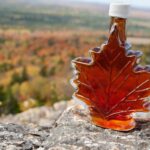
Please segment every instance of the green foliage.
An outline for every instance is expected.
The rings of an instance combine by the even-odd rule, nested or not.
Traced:
[[[5,38],[1,37],[0,38],[0,44],[4,44],[5,42]]]
[[[27,72],[26,67],[23,67],[23,69],[21,73],[22,74],[15,72],[12,76],[12,80],[10,84],[12,85],[16,83],[21,83],[28,80],[29,78]]]
[[[9,88],[6,90],[6,102],[5,100],[4,107],[6,108],[5,111],[6,114],[11,113],[16,113],[20,112],[20,111],[17,99],[15,98],[14,97],[12,92],[11,87],[7,87]]]
[[[9,70],[13,69],[13,65],[12,65],[8,63],[1,63],[0,66],[0,70],[1,74],[3,72],[5,72]]]
[[[46,77],[48,76],[47,69],[47,68],[44,64],[41,68],[40,73],[41,76]]]
[[[58,101],[59,101],[58,96],[58,95],[55,88],[51,89],[51,95],[50,96],[51,100],[51,104],[53,104]]]
[[[48,72],[49,77],[50,76],[54,76],[56,72],[56,67],[54,66],[50,68]]]
[[[51,46],[52,46],[56,43],[55,42],[53,39],[49,39],[48,41],[48,45]]]
[[[1,102],[0,109],[0,114],[7,114],[12,113],[12,114],[20,112],[20,110],[17,99],[13,96],[12,90],[11,87],[8,87],[8,88],[4,90],[3,88],[0,88],[0,96],[1,94],[0,99],[1,97],[0,102]]]

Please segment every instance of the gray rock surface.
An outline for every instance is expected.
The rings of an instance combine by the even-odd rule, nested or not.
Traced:
[[[67,109],[62,113],[62,110],[66,108],[67,104],[60,110],[59,115],[53,119],[53,123],[48,123],[47,125],[39,124],[37,119],[30,117],[32,124],[27,124],[27,123],[23,125],[23,122],[19,121],[12,124],[0,123],[0,150],[33,150],[35,149],[40,150],[150,150],[150,122],[146,122],[138,124],[137,128],[135,130],[128,132],[121,132],[113,131],[109,129],[103,129],[99,127],[92,125],[88,116],[88,111],[83,109],[78,106],[72,106]],[[26,123],[30,120],[26,119]],[[32,123],[32,118],[34,120]],[[54,116],[54,111],[52,111],[53,113]],[[18,115],[21,117],[21,114]],[[16,122],[17,120],[15,116]],[[42,109],[43,111],[43,106]]]
[[[73,101],[62,101],[57,103],[52,107],[47,107],[45,106],[31,109],[27,111],[20,113],[16,115],[10,115],[1,117],[0,120],[1,123],[16,123],[20,125],[24,125],[33,126],[41,126],[48,127],[52,125],[62,113],[66,108],[73,104]]]

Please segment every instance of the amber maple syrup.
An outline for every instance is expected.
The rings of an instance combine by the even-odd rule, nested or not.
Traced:
[[[74,93],[74,97],[82,101],[87,105],[90,112],[91,119],[94,124],[101,127],[106,128],[122,131],[126,131],[130,130],[134,128],[136,124],[134,119],[132,118],[131,114],[135,112],[146,112],[149,104],[144,99],[150,95],[150,67],[142,67],[137,64],[137,62],[142,53],[140,51],[136,51],[130,50],[131,46],[127,41],[126,34],[126,20],[127,22],[126,12],[128,8],[128,5],[124,5],[116,4],[113,8],[111,19],[110,28],[110,33],[108,41],[100,47],[95,48],[90,51],[91,58],[76,58],[72,63],[76,71],[75,76],[73,80],[73,85],[78,90]],[[120,11],[121,15],[117,13]]]

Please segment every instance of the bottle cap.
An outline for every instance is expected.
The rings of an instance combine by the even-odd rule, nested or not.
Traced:
[[[130,6],[130,4],[124,3],[114,3],[110,4],[109,12],[109,16],[114,17],[124,18],[128,18]]]

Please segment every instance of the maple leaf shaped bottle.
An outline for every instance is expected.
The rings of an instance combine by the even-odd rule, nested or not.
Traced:
[[[138,64],[143,52],[139,51],[130,50],[131,46],[126,41],[126,24],[127,16],[129,9],[129,4],[112,3],[110,7],[109,15],[111,16],[110,31],[109,37],[107,42],[103,44],[99,47],[94,48],[89,51],[91,58],[82,58],[84,57],[77,58],[72,61],[72,65],[75,70],[74,73],[74,77],[71,81],[72,85],[75,87],[76,91],[73,96],[74,99],[78,99],[86,104],[89,110],[92,122],[96,125],[105,128],[109,128],[114,130],[123,131],[128,131],[136,127],[136,122],[132,116],[132,113],[139,112],[148,112],[150,107],[150,102],[146,98],[150,96],[150,67],[146,66],[144,67]]]

